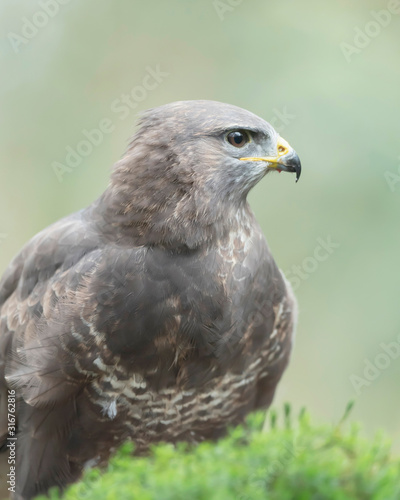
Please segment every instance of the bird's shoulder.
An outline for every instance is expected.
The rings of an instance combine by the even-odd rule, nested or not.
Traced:
[[[56,273],[64,271],[74,266],[79,260],[90,252],[98,248],[100,244],[98,236],[94,230],[90,230],[90,226],[85,215],[86,211],[82,210],[56,222],[37,234],[25,245],[8,266],[0,280],[0,309],[11,295],[16,294],[20,300],[25,300],[32,292],[37,285],[49,281]]]
[[[28,243],[10,265],[0,283],[0,401],[7,388],[13,388],[30,407],[42,408],[61,404],[81,391],[82,387],[103,372],[101,363],[114,362],[114,355],[106,345],[105,339],[106,333],[112,338],[116,331],[126,332],[131,318],[129,308],[133,302],[124,304],[125,297],[149,295],[151,291],[144,291],[142,273],[144,252],[142,248],[121,246],[117,242],[104,237],[102,233],[84,213],[77,213],[58,222],[41,232]],[[139,343],[145,339],[139,335],[143,332],[133,326],[128,333],[133,334],[138,331]],[[140,297],[133,306],[143,314],[147,314],[147,310],[140,307]],[[153,290],[156,298],[158,290]]]

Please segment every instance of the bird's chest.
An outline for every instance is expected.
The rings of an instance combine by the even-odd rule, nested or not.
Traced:
[[[97,412],[101,415],[105,428],[116,444],[128,438],[134,440],[137,451],[146,450],[150,443],[162,441],[173,442],[182,441],[199,442],[205,439],[212,439],[221,436],[228,426],[240,422],[246,414],[254,408],[257,396],[257,385],[270,374],[267,367],[268,350],[264,350],[252,357],[251,362],[240,372],[229,371],[210,379],[206,384],[195,387],[170,386],[157,389],[151,387],[145,379],[137,375],[132,375],[128,380],[122,381],[113,376],[109,376],[95,382],[88,390],[88,394]],[[107,436],[106,443],[110,442]]]
[[[115,372],[95,381],[86,391],[93,408],[104,424],[105,453],[109,451],[110,441],[114,442],[116,447],[125,439],[132,439],[138,452],[145,451],[151,443],[162,441],[171,442],[185,441],[195,443],[208,439],[214,439],[223,435],[229,425],[239,424],[249,412],[258,407],[259,394],[263,384],[269,385],[268,381],[275,369],[271,365],[283,362],[288,353],[277,344],[277,332],[273,333],[273,339],[265,344],[260,351],[249,356],[247,361],[239,368],[234,366],[222,373],[215,371],[215,376],[204,373],[208,381],[202,384],[186,386],[178,383],[156,388],[145,378],[137,374],[133,374],[126,380],[120,380]],[[99,443],[100,449],[103,441],[101,437]]]
[[[237,359],[222,373],[212,369],[210,377],[201,367],[199,374],[204,373],[205,383],[199,382],[195,385],[180,384],[176,378],[174,383],[165,384],[155,387],[151,379],[135,373],[121,377],[117,369],[95,381],[85,390],[94,411],[103,423],[104,434],[99,437],[99,456],[106,456],[110,449],[110,442],[114,442],[116,447],[126,439],[133,439],[138,452],[145,451],[151,443],[162,441],[173,442],[181,441],[196,442],[221,436],[229,425],[237,424],[253,409],[269,404],[277,382],[286,364],[290,350],[291,316],[288,303],[275,307],[276,320],[275,325],[268,338],[256,352],[250,352],[243,358]]]
[[[171,264],[168,268],[169,293],[165,295],[161,308],[152,310],[154,316],[158,315],[158,333],[137,353],[131,354],[129,363],[103,365],[104,374],[88,387],[88,395],[106,423],[110,423],[117,441],[121,436],[134,438],[139,448],[161,439],[169,441],[186,440],[194,441],[217,436],[228,424],[237,422],[254,407],[260,382],[272,374],[269,365],[278,363],[285,353],[282,347],[284,341],[273,328],[282,312],[280,284],[265,261],[265,248],[262,243],[235,238],[215,251],[190,260],[183,256],[171,275]]]

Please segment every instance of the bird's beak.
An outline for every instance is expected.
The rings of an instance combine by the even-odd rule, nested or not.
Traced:
[[[279,171],[296,172],[296,183],[300,177],[301,173],[301,163],[299,157],[295,151],[283,138],[279,137],[277,144],[277,156],[273,157],[252,157],[240,158],[240,160],[247,161],[263,161],[269,163],[268,168],[273,168]]]

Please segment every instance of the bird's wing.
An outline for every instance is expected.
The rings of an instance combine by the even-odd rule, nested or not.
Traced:
[[[171,266],[162,253],[142,247],[124,246],[104,238],[90,221],[80,213],[57,223],[39,234],[27,245],[11,264],[0,282],[0,379],[1,411],[0,420],[6,424],[6,402],[8,389],[14,389],[17,395],[18,431],[18,479],[21,490],[25,496],[34,495],[41,484],[45,487],[72,481],[80,471],[66,451],[71,439],[71,429],[88,428],[92,421],[79,406],[84,389],[117,367],[126,375],[134,368],[139,372],[153,371],[153,385],[166,384],[178,374],[172,369],[177,357],[173,334],[180,322],[176,316],[177,300],[173,297],[178,288],[183,291],[188,309],[195,300],[190,293],[184,294],[193,281],[190,275],[180,270],[179,262]],[[5,425],[1,432],[4,441],[8,429]],[[180,356],[185,356],[184,349],[178,349]],[[34,457],[29,462],[23,457]],[[192,266],[187,264],[193,274]]]
[[[79,425],[81,414],[76,401],[86,386],[103,372],[104,363],[114,363],[113,353],[104,345],[105,332],[110,335],[112,345],[113,334],[119,331],[119,315],[125,313],[121,332],[122,340],[129,337],[130,313],[137,314],[137,308],[131,300],[132,310],[126,310],[126,282],[131,288],[131,294],[140,298],[143,294],[143,283],[138,283],[135,277],[141,275],[132,266],[141,266],[137,252],[144,254],[140,249],[122,248],[113,242],[105,242],[93,223],[81,212],[55,224],[34,237],[9,266],[0,282],[0,420],[0,448],[7,435],[7,396],[10,389],[15,390],[17,398],[18,444],[18,486],[22,495],[29,498],[49,486],[73,481],[80,473],[80,467],[71,462],[66,452],[71,430]],[[147,344],[140,334],[132,346]],[[118,352],[119,342],[116,337],[115,347]],[[150,298],[151,290],[144,295]]]
[[[62,361],[66,356],[58,357],[61,351],[62,335],[69,326],[61,324],[69,313],[68,303],[79,291],[85,278],[94,269],[96,258],[101,251],[95,231],[88,231],[82,214],[78,213],[60,221],[41,232],[28,243],[10,265],[0,281],[0,422],[4,425],[0,429],[0,443],[6,432],[6,402],[8,389],[14,387],[18,392],[17,396],[33,406],[45,406],[56,401],[60,401],[76,388],[73,383],[67,382]]]

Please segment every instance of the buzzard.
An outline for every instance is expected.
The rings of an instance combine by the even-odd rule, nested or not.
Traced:
[[[271,170],[294,172],[298,180],[302,168],[297,154],[266,121],[247,111],[231,105],[208,101],[180,101],[147,111],[123,158],[115,164],[107,190],[91,206],[63,219],[36,235],[10,264],[0,282],[0,443],[7,449],[7,400],[11,390],[16,394],[17,433],[16,498],[29,499],[55,485],[62,487],[78,479],[85,467],[106,462],[110,454],[125,440],[133,440],[138,453],[145,452],[150,443],[186,441],[194,443],[220,437],[229,425],[239,423],[250,410],[270,405],[278,382],[288,362],[297,310],[291,289],[272,258],[267,243],[246,200],[249,190]]]

